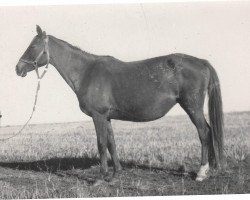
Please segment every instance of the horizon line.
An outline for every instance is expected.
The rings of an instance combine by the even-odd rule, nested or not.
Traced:
[[[90,122],[93,120],[91,119],[85,119],[87,120],[73,121],[69,121],[53,122],[48,122],[34,123],[28,124],[28,126],[33,125],[33,126],[36,125],[45,125],[56,124],[73,123],[86,122]],[[250,115],[250,110],[247,110],[243,111],[234,111],[224,112],[224,115],[236,114],[249,113]],[[176,114],[168,115],[166,113],[166,115],[158,119],[154,120],[151,121],[155,121],[163,118],[167,116],[170,117],[174,117],[187,116],[188,118],[188,115],[184,113],[185,114],[178,114],[174,115]],[[23,124],[8,124],[0,126],[0,128],[7,127],[23,126]],[[114,119],[110,119],[112,120],[128,122],[132,122],[134,121],[127,121]],[[145,122],[134,122],[136,123],[147,123]],[[208,113],[205,113],[205,115],[208,115]],[[149,120],[148,122],[150,122]]]

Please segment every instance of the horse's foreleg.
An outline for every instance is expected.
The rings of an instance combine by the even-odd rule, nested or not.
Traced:
[[[115,141],[113,131],[111,124],[110,120],[109,122],[108,120],[108,149],[110,153],[113,163],[114,170],[114,174],[115,176],[116,172],[118,172],[122,170],[122,168],[118,159],[118,155],[117,154]]]
[[[108,176],[108,172],[107,155],[107,150],[108,132],[108,124],[107,120],[104,116],[97,114],[93,116],[93,121],[95,126],[97,138],[98,151],[99,151],[101,162],[101,167],[100,171],[104,178]]]

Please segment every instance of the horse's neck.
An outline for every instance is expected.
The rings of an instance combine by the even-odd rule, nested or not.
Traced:
[[[50,60],[50,64],[52,64],[57,70],[60,74],[74,91],[78,90],[80,86],[81,80],[84,76],[84,73],[89,66],[94,62],[97,56],[92,55],[84,52],[80,50],[75,49],[65,42],[58,39],[52,36],[49,36],[49,44]]]

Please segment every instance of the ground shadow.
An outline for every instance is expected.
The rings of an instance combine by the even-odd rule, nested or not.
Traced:
[[[14,169],[23,170],[27,170],[43,172],[51,172],[53,173],[59,171],[69,170],[74,168],[75,169],[87,169],[94,165],[96,165],[99,163],[99,159],[97,158],[81,157],[83,158],[53,158],[45,160],[34,161],[30,162],[21,162],[23,161],[17,162],[0,162],[0,166]]]
[[[71,158],[66,157],[64,158],[52,158],[43,160],[28,162],[21,161],[19,162],[0,162],[0,166],[3,167],[20,170],[26,170],[42,172],[46,172],[55,173],[61,171],[65,171],[75,169],[79,169],[83,170],[91,168],[93,166],[99,165],[99,158],[97,157],[90,157],[92,158],[85,156],[87,157]],[[130,169],[134,168],[142,170],[153,171],[162,171],[166,172],[171,175],[176,176],[188,176],[192,178],[193,180],[196,176],[196,172],[185,172],[181,169],[180,168],[176,169],[167,168],[150,166],[145,164],[137,164],[136,162],[132,161],[125,161],[127,162],[122,161],[121,164],[124,170],[125,169]],[[109,161],[109,166],[113,165],[112,164],[110,160]]]
[[[170,175],[181,177],[185,176],[189,176],[190,178],[194,180],[196,178],[197,174],[197,173],[193,171],[187,172],[181,167],[182,166],[176,168],[162,167],[157,167],[144,164],[138,164],[133,161],[130,161],[126,162],[121,162],[121,165],[125,168],[130,168],[128,169],[135,168],[143,170],[156,171],[163,171]]]

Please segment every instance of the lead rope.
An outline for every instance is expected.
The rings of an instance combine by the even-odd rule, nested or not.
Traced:
[[[35,96],[35,98],[32,111],[28,120],[27,121],[21,128],[17,133],[7,138],[1,139],[0,138],[0,142],[5,142],[21,134],[25,128],[26,128],[33,116],[34,112],[35,112],[38,98],[38,96],[40,88],[40,80],[43,78],[47,71],[47,68],[42,74],[40,78],[36,79],[38,80],[37,85]],[[46,68],[48,66],[47,64]],[[37,70],[36,70],[37,72],[39,71]]]
[[[35,70],[37,75],[37,86],[35,96],[35,98],[32,111],[28,120],[27,121],[21,128],[17,133],[7,138],[1,139],[0,138],[0,142],[5,142],[21,134],[22,132],[27,126],[32,118],[34,113],[36,109],[37,101],[40,88],[40,82],[42,78],[43,78],[46,73],[48,69],[49,62],[49,58],[48,43],[48,38],[46,38],[44,51],[47,53],[47,63],[45,68],[40,77],[37,64],[36,60],[34,63]],[[40,55],[37,57],[40,58]]]
[[[1,139],[0,140],[1,142],[5,142],[21,134],[22,132],[26,127],[29,123],[32,118],[35,111],[38,97],[38,93],[40,89],[40,79],[38,79],[37,87],[36,90],[34,103],[32,111],[30,116],[28,120],[27,121],[17,133],[7,138]]]

